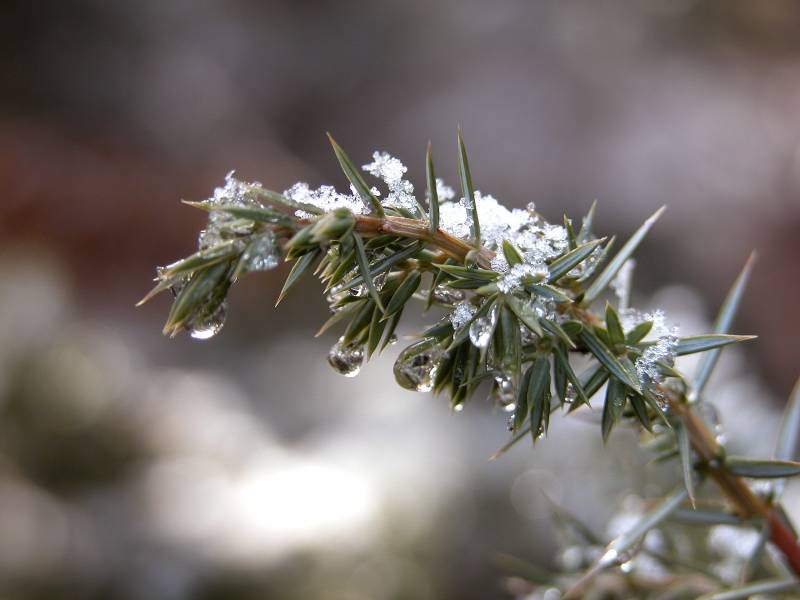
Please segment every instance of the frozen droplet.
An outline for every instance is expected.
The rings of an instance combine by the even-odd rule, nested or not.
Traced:
[[[273,232],[267,232],[253,239],[243,252],[241,260],[243,261],[246,271],[263,271],[273,269],[279,264],[280,259],[280,255]]]
[[[473,345],[479,348],[483,348],[487,347],[492,337],[497,320],[497,307],[495,304],[489,312],[490,314],[479,317],[472,322],[469,329],[469,336]]]
[[[344,344],[344,338],[340,338],[336,344],[331,349],[328,355],[328,361],[333,370],[346,377],[355,377],[359,372],[362,366],[364,359],[364,353],[363,346],[355,344]]]
[[[435,340],[427,339],[411,345],[402,351],[395,362],[393,370],[396,380],[400,386],[406,389],[422,392],[430,392],[433,388],[437,372],[442,359],[446,355]]]
[[[464,300],[466,296],[463,290],[452,289],[446,286],[438,285],[433,291],[432,297],[434,301],[443,304],[455,304]]]
[[[464,326],[472,317],[475,313],[476,310],[474,306],[467,301],[462,301],[455,305],[453,311],[449,316],[452,325],[454,330],[457,330]]]
[[[508,412],[509,410],[509,405],[511,407],[510,411],[514,411],[514,404],[516,396],[512,379],[503,373],[499,375],[495,376],[495,383],[492,392],[492,400],[498,405],[502,407]]]
[[[192,321],[189,327],[189,333],[192,338],[200,340],[209,339],[218,333],[223,327],[227,313],[227,303],[223,301],[209,314]]]
[[[359,298],[365,297],[368,293],[368,289],[366,285],[363,284],[349,288],[348,292],[351,296]]]
[[[218,228],[210,226],[209,227],[200,231],[198,235],[198,248],[202,250],[210,248],[219,244],[224,241]]]

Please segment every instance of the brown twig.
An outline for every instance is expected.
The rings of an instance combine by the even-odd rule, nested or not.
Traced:
[[[768,523],[771,541],[783,554],[792,570],[800,576],[800,543],[781,516],[778,509],[755,494],[743,479],[732,474],[725,466],[720,446],[704,422],[698,417],[689,404],[670,397],[670,408],[681,420],[686,428],[692,447],[703,463],[706,471],[715,482],[721,491],[734,506],[742,518],[762,518]]]

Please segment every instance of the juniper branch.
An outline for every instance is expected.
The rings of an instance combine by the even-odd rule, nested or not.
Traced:
[[[209,337],[222,326],[228,290],[244,273],[273,269],[282,257],[295,263],[278,298],[282,300],[304,274],[314,271],[324,284],[332,315],[321,331],[342,324],[344,331],[328,358],[338,372],[352,377],[365,359],[392,341],[406,304],[417,296],[446,309],[447,314],[401,352],[393,370],[398,384],[410,389],[448,395],[451,408],[460,410],[485,380],[491,382],[492,401],[510,413],[511,440],[503,451],[530,434],[534,443],[547,433],[551,413],[561,406],[572,413],[606,386],[602,425],[604,440],[620,422],[637,423],[667,455],[682,459],[686,492],[662,505],[628,536],[614,542],[590,575],[614,565],[648,529],[669,517],[688,495],[694,505],[693,476],[709,475],[742,519],[767,521],[771,540],[795,572],[800,575],[800,545],[778,502],[779,493],[761,498],[734,470],[722,447],[695,410],[721,347],[754,338],[728,334],[746,278],[741,276],[726,302],[713,334],[685,338],[666,325],[663,313],[644,314],[628,307],[631,256],[662,212],[658,211],[611,257],[613,239],[597,238],[592,230],[594,204],[577,232],[565,215],[563,226],[550,224],[533,208],[509,210],[474,188],[463,140],[459,134],[458,155],[463,197],[456,203],[453,191],[435,178],[430,149],[427,157],[428,211],[418,202],[400,161],[378,151],[363,169],[383,180],[389,192],[383,197],[367,184],[345,152],[331,139],[338,160],[352,186],[350,194],[298,184],[281,194],[229,177],[208,201],[190,204],[209,212],[209,226],[201,233],[197,253],[158,270],[157,285],[144,299],[171,288],[176,296],[163,332],[170,335],[186,330],[196,337]],[[783,479],[800,473],[800,463],[793,462],[800,411],[790,409],[778,459],[735,466],[749,476]],[[698,352],[711,353],[694,385],[675,369],[675,357]],[[589,356],[592,365],[584,375],[575,373],[572,360],[575,355]],[[619,295],[618,307],[607,301],[601,313],[594,307],[611,286]],[[682,432],[686,432],[692,451],[679,450]]]

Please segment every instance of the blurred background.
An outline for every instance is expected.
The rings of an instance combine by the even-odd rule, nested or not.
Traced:
[[[487,458],[506,441],[505,419],[479,400],[456,416],[440,400],[399,390],[390,379],[394,348],[352,380],[335,376],[324,360],[335,335],[312,339],[327,310],[312,280],[277,310],[272,308],[286,269],[249,278],[234,290],[227,327],[210,342],[161,337],[168,298],[134,309],[154,277],[154,267],[192,252],[204,216],[178,202],[206,198],[230,169],[279,191],[296,181],[345,185],[323,133],[330,130],[360,165],[378,148],[400,157],[421,190],[425,144],[432,140],[441,176],[455,184],[455,127],[463,126],[477,187],[514,207],[533,202],[550,219],[581,215],[597,197],[599,231],[627,235],[662,203],[670,207],[638,255],[636,305],[663,307],[687,334],[703,329],[752,248],[761,255],[736,330],[761,336],[746,348],[728,351],[713,388],[736,453],[769,454],[778,417],[800,365],[798,302],[800,291],[800,5],[791,0],[541,1],[340,2],[227,0],[119,1],[4,2],[0,11],[0,540],[0,598],[456,599],[509,597],[499,553],[511,554],[547,569],[558,562],[559,533],[550,520],[546,495],[602,531],[626,496],[659,494],[676,476],[669,468],[645,467],[632,432],[620,432],[603,451],[596,426],[583,418],[557,419],[547,443],[520,446],[496,462]],[[407,323],[407,335],[424,321]]]

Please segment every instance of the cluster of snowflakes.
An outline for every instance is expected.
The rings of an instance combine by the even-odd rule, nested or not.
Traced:
[[[534,205],[530,203],[526,209],[508,209],[492,196],[475,190],[474,196],[477,209],[482,244],[489,249],[498,251],[491,265],[494,270],[505,275],[499,285],[503,291],[510,292],[520,288],[521,279],[527,275],[540,279],[548,275],[546,262],[564,253],[568,247],[567,233],[564,227],[547,223],[536,214]],[[471,233],[472,221],[466,200],[462,198],[458,201],[445,201],[440,204],[440,226],[445,232],[462,239],[468,239]],[[503,254],[500,250],[503,240],[511,241],[521,252],[525,262],[510,268]]]
[[[362,167],[363,170],[377,178],[383,180],[389,191],[386,198],[382,201],[382,205],[414,211],[418,202],[413,194],[414,190],[413,185],[402,177],[408,171],[401,161],[385,152],[375,151],[373,155],[373,162]]]
[[[401,161],[385,152],[375,151],[373,155],[373,162],[362,166],[363,170],[373,176],[382,180],[388,189],[388,194],[380,200],[383,206],[415,211],[417,204],[412,183],[403,178],[408,169]],[[342,207],[346,208],[355,214],[368,214],[371,208],[351,185],[349,194],[341,194],[333,186],[325,185],[312,189],[307,183],[299,182],[284,191],[284,195],[295,202],[312,205],[326,212]],[[298,210],[296,216],[307,219],[310,215],[306,211]],[[381,191],[373,186],[370,191],[376,197],[381,197]]]
[[[679,336],[679,329],[677,325],[668,325],[663,311],[659,309],[652,312],[644,313],[632,308],[625,308],[619,311],[621,325],[626,333],[640,324],[648,321],[654,323],[647,339],[654,343],[648,345],[635,362],[635,366],[638,377],[643,386],[650,388],[662,381],[664,377],[658,364],[674,366]]]
[[[324,185],[312,190],[307,183],[297,182],[284,192],[284,196],[297,203],[306,204],[319,208],[326,212],[342,207],[349,209],[353,214],[363,214],[368,213],[369,209],[363,200],[351,185],[351,194],[341,194],[332,186]],[[301,210],[297,210],[295,215],[301,218],[309,218],[311,213]],[[373,189],[373,193],[378,191]]]
[[[498,290],[504,293],[509,293],[517,291],[523,287],[525,281],[537,281],[546,278],[549,274],[549,270],[544,262],[536,263],[532,264],[528,262],[517,264],[510,268],[504,258],[497,255],[492,261],[492,265],[493,269],[502,273],[502,277],[497,281]]]

